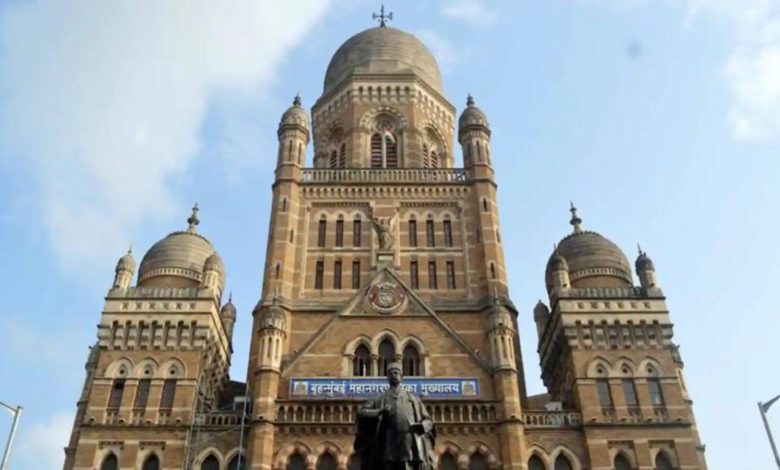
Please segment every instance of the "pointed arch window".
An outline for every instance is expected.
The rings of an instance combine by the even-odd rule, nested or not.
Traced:
[[[614,464],[614,470],[632,470],[631,464],[627,458],[623,454],[619,454],[615,457]]]
[[[563,455],[559,455],[556,459],[554,465],[554,470],[573,470],[571,463],[568,458]]]
[[[447,452],[442,454],[439,460],[439,465],[438,470],[458,470],[457,460],[451,453]]]
[[[398,168],[398,146],[396,136],[391,132],[387,130],[374,133],[371,138],[371,168]]]
[[[301,454],[296,452],[289,458],[286,468],[286,470],[306,470],[307,468],[306,460]]]
[[[395,347],[391,341],[386,339],[380,343],[379,347],[379,351],[378,375],[385,376],[387,371],[387,366],[394,361],[395,355]]]
[[[114,379],[109,397],[108,408],[116,410],[120,407],[124,391],[125,385],[125,379]]]
[[[110,453],[104,460],[101,465],[100,470],[118,470],[118,460],[115,454]]]
[[[344,222],[343,217],[339,217],[336,223],[335,246],[338,247],[344,247],[343,239],[344,241]]]
[[[655,462],[655,466],[656,470],[675,470],[671,463],[669,459],[664,452],[659,452],[656,457]]]
[[[159,459],[155,454],[151,454],[146,460],[143,465],[142,470],[160,470],[160,463]]]
[[[360,376],[362,377],[370,375],[370,367],[371,355],[369,349],[364,345],[360,345],[355,351],[353,361],[353,376]]]
[[[633,379],[622,379],[621,382],[625,397],[626,405],[631,408],[634,408],[639,406],[637,395]]]
[[[418,376],[422,376],[421,363],[419,352],[413,345],[407,345],[403,351],[402,367],[404,376],[409,376],[413,377]]]
[[[325,453],[320,456],[317,462],[316,466],[316,470],[338,470],[337,462],[334,456],[330,453]]]
[[[658,379],[648,379],[647,382],[651,400],[652,405],[658,407],[664,406],[664,399],[662,390],[660,382]]]
[[[173,407],[176,389],[177,381],[176,379],[165,379],[163,383],[162,395],[161,397],[160,408],[163,409],[169,410]]]
[[[412,217],[408,223],[408,227],[409,247],[417,247],[417,224],[416,219]]]
[[[361,247],[362,243],[361,237],[362,229],[362,222],[360,217],[356,217],[353,222],[353,247]]]
[[[230,461],[228,465],[227,470],[245,470],[246,466],[246,459],[243,455],[237,454]]]
[[[468,469],[471,470],[489,470],[489,465],[487,459],[484,455],[480,454],[474,454],[470,457]]]
[[[203,470],[220,470],[220,465],[218,459],[214,455],[210,455],[202,462],[200,469]]]
[[[141,410],[146,408],[148,400],[151,382],[151,379],[141,379],[138,383],[135,399],[134,408]]]
[[[529,460],[528,465],[528,470],[546,470],[545,467],[544,463],[537,455],[533,455]]]

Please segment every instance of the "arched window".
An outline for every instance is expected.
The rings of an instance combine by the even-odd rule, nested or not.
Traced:
[[[656,470],[673,470],[674,468],[666,454],[663,452],[659,452],[656,457],[655,462],[655,466]]]
[[[220,470],[219,460],[213,455],[209,455],[202,463],[200,469],[203,470]]]
[[[160,470],[160,465],[159,458],[154,454],[150,454],[147,458],[143,465],[142,470]]]
[[[614,461],[614,470],[632,470],[631,464],[627,458],[622,454],[617,454]]]
[[[486,457],[481,454],[474,453],[470,458],[468,470],[489,470],[489,466]]]
[[[398,150],[396,137],[388,131],[384,131],[381,133],[376,133],[371,136],[371,168],[398,168]]]
[[[543,462],[537,455],[534,455],[529,459],[528,464],[528,470],[545,470],[545,466]]]
[[[115,454],[111,453],[104,460],[100,468],[102,470],[118,470],[118,460]]]
[[[395,353],[395,348],[392,342],[390,342],[387,338],[380,343],[379,348],[379,366],[378,375],[385,376],[387,371],[387,366],[394,361]]]
[[[360,345],[355,351],[354,355],[353,364],[353,376],[368,376],[370,373],[370,352],[368,348],[364,345]]]
[[[353,454],[350,458],[347,467],[348,470],[361,470],[361,467],[360,458],[359,454]]]
[[[244,455],[236,454],[230,461],[228,465],[227,470],[244,470],[246,467],[246,459]],[[239,456],[240,458],[240,465],[239,462]]]
[[[568,458],[563,455],[559,455],[556,459],[554,465],[554,470],[572,470],[573,468]]]
[[[334,456],[330,453],[326,453],[321,455],[318,460],[316,466],[316,470],[338,470],[337,462]]]
[[[340,148],[339,159],[339,168],[345,168],[346,166],[346,144],[344,143],[343,142]]]
[[[296,453],[290,456],[285,470],[307,470],[306,460],[301,454],[296,452]]]
[[[440,456],[438,470],[458,470],[457,461],[455,457],[451,453],[447,452]]]
[[[327,226],[327,221],[324,215],[320,218],[318,227],[317,246],[320,247],[325,247]]]
[[[402,362],[403,368],[403,376],[422,376],[421,365],[419,354],[416,348],[411,345],[407,345],[403,351],[403,358]]]

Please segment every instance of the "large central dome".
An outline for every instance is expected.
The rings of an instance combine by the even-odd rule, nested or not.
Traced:
[[[434,56],[422,42],[412,35],[394,28],[386,27],[375,27],[357,34],[346,41],[336,52],[330,62],[325,77],[323,94],[327,93],[352,75],[369,74],[377,74],[412,73],[418,76],[437,91],[442,93],[442,83],[440,70]]]

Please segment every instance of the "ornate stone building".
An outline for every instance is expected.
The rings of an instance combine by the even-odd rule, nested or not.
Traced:
[[[432,53],[412,35],[383,25],[354,35],[337,50],[326,71],[323,93],[311,109],[311,119],[298,97],[282,116],[262,293],[254,310],[247,384],[228,381],[235,308],[230,301],[222,305],[226,271],[212,245],[196,231],[198,213],[195,207],[187,230],[167,235],[145,254],[134,286],[135,263],[130,252],[120,259],[98,328],[98,338],[87,363],[87,376],[65,461],[65,469],[251,469],[340,470],[358,468],[352,447],[354,415],[364,399],[380,389],[387,362],[402,361],[408,385],[422,395],[438,428],[437,467],[441,469],[583,470],[588,469],[706,469],[669,315],[651,260],[642,252],[636,261],[637,286],[624,252],[601,235],[581,229],[581,221],[572,207],[573,231],[561,240],[546,266],[547,305],[541,302],[532,310],[539,337],[538,350],[547,394],[527,397],[518,333],[517,310],[508,293],[488,120],[470,96],[460,117],[443,92],[440,72]],[[456,167],[455,137],[461,148],[463,167]],[[314,165],[306,167],[307,146],[313,145]]]

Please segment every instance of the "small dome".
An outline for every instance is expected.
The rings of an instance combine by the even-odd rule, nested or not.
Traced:
[[[486,327],[487,327],[487,331],[490,331],[498,329],[507,328],[514,331],[514,323],[512,315],[505,309],[501,308],[492,313],[488,319]]]
[[[489,123],[485,114],[481,109],[476,106],[472,96],[468,94],[467,102],[467,106],[462,113],[459,119],[459,128],[463,129],[468,126],[483,126],[489,129]]]
[[[204,264],[203,271],[214,270],[218,271],[220,273],[225,273],[224,265],[219,255],[215,252],[207,258]]]
[[[286,319],[283,311],[278,307],[273,306],[267,309],[262,315],[260,319],[260,329],[271,329],[286,330]]]
[[[132,273],[135,272],[136,267],[136,263],[132,254],[132,250],[130,248],[127,253],[118,260],[116,267],[116,271],[128,271]]]
[[[188,219],[189,227],[186,231],[173,232],[153,245],[144,256],[141,262],[139,270],[138,285],[144,287],[148,286],[161,287],[198,287],[202,280],[205,261],[216,252],[210,242],[204,237],[196,232],[196,227],[199,222],[197,215],[198,211],[197,204],[193,209],[193,215]]]
[[[236,308],[232,302],[232,296],[228,301],[221,309],[220,314],[223,318],[227,318],[234,319],[236,318],[237,314]]]
[[[333,56],[326,71],[323,94],[327,93],[335,88],[346,79],[355,75],[378,75],[415,74],[438,92],[443,93],[441,74],[437,63],[433,55],[427,47],[413,35],[394,28],[381,26],[366,30],[355,35],[342,44]]]
[[[625,255],[619,247],[609,240],[596,232],[582,230],[580,226],[582,220],[577,215],[577,210],[572,203],[571,209],[572,215],[570,224],[574,227],[574,232],[562,239],[548,261],[546,272],[546,284],[548,291],[552,291],[552,275],[559,262],[558,257],[563,257],[568,266],[570,285],[575,288],[602,287],[631,287],[633,283],[630,265]]]
[[[551,257],[549,264],[550,268],[550,272],[563,271],[568,271],[569,269],[568,264],[565,258],[559,254],[556,248]]]
[[[640,249],[639,254],[635,262],[636,273],[639,273],[647,270],[651,271],[655,271],[654,263],[647,255],[647,254]]]
[[[309,118],[307,113],[302,106],[300,97],[297,94],[291,107],[290,107],[284,112],[280,121],[280,127],[287,125],[299,126],[308,129]]]
[[[549,310],[547,306],[540,300],[539,300],[533,310],[534,314],[534,320],[537,321],[542,320],[546,320],[549,316]]]

